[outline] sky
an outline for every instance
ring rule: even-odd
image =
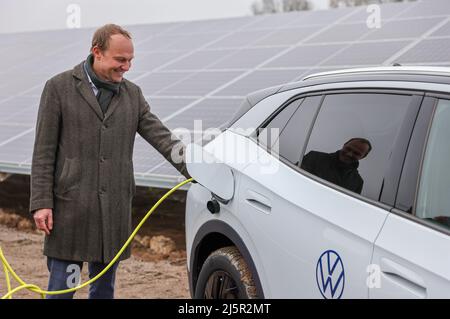
[[[94,27],[109,23],[113,23],[125,25],[136,24],[199,20],[231,17],[248,16],[252,14],[250,5],[256,0],[0,0],[0,33],[6,33],[60,29],[76,25],[82,27]],[[314,9],[322,9],[326,8],[328,0],[313,0]]]

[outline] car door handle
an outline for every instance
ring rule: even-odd
[[[252,190],[247,190],[246,193],[246,202],[253,207],[262,212],[268,214],[271,212],[271,201],[266,197]]]
[[[383,275],[387,278],[410,291],[416,295],[420,298],[426,298],[427,294],[426,286],[424,280],[418,275],[409,269],[391,260],[382,257],[380,264],[380,268]]]

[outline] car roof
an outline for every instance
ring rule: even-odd
[[[378,67],[358,68],[354,68],[324,72],[316,73],[308,75],[302,79],[302,81],[324,77],[346,75],[358,75],[367,74],[365,75],[374,74],[381,74],[414,75],[418,76],[421,75],[428,75],[445,76],[450,77],[450,67],[417,66],[391,66],[387,67]]]
[[[279,92],[303,87],[313,85],[332,83],[358,81],[394,81],[417,82],[435,83],[444,84],[450,84],[450,67],[413,66],[392,66],[389,67],[353,68],[312,74],[305,77],[299,81],[285,84],[281,86]]]

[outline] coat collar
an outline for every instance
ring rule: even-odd
[[[99,118],[102,122],[103,121],[107,120],[115,110],[119,104],[121,92],[119,90],[119,94],[115,94],[109,106],[105,115],[104,115],[91,87],[86,74],[83,67],[84,61],[74,67],[72,74],[79,81],[75,84],[79,92]]]

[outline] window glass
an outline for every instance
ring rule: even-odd
[[[383,186],[384,175],[389,164],[389,160],[413,96],[390,94],[355,93],[353,94],[334,94],[326,96],[316,120],[301,163],[301,168],[321,178],[351,191],[362,195],[371,199],[378,200]]]
[[[285,127],[281,132],[279,137],[271,149],[293,164],[298,165],[308,135],[315,115],[319,106],[322,96],[306,97],[301,105],[290,119]]]
[[[450,137],[450,101],[446,100],[439,100],[430,131],[424,158],[419,186],[416,209],[416,216],[445,226],[450,228],[450,149],[449,145]]]
[[[270,149],[271,147],[278,138],[281,132],[287,123],[303,100],[304,99],[299,99],[292,102],[286,106],[277,114],[273,118],[258,134],[258,142],[265,146],[266,146]]]

